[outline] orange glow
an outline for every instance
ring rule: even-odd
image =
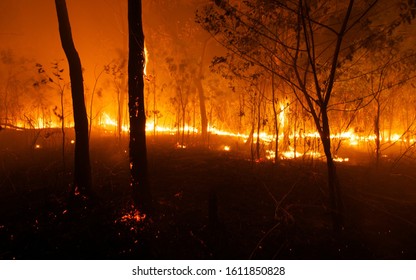
[[[349,162],[349,158],[343,158],[335,157],[333,160],[336,162]]]
[[[144,75],[147,76],[147,68],[149,57],[148,57],[149,55],[148,50],[146,46],[146,44],[144,44],[144,53],[145,63],[144,68],[143,72],[144,70]]]
[[[139,223],[144,221],[146,219],[146,215],[145,213],[141,213],[140,211],[136,209],[137,210],[133,210],[125,214],[121,217],[121,222],[125,223],[132,222],[132,221],[135,222]]]
[[[275,151],[270,150],[266,150],[266,159],[270,160],[274,160],[276,158],[276,154]]]
[[[103,120],[102,125],[107,126],[107,125],[110,126],[117,126],[117,121],[111,118],[110,117],[107,113],[103,112],[105,113],[102,113]]]
[[[188,146],[178,143],[176,144],[176,148],[181,149],[186,149],[187,147]]]

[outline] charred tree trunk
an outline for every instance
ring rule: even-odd
[[[129,153],[130,165],[130,185],[132,189],[134,202],[139,210],[149,211],[151,202],[148,175],[147,152],[146,143],[146,135],[145,130],[146,118],[144,104],[144,81],[143,77],[145,64],[144,45],[144,36],[142,22],[142,4],[141,0],[128,0],[129,47],[128,78],[130,133]]]
[[[84,197],[90,193],[92,185],[91,178],[91,172],[89,152],[88,125],[88,121],[84,98],[84,92],[82,72],[81,62],[73,42],[70,24],[65,0],[55,0],[57,14],[59,25],[59,30],[62,46],[68,61],[70,73],[71,89],[72,93],[73,109],[75,128],[75,145],[74,168],[74,184],[71,191],[71,195],[80,194]]]
[[[320,137],[322,142],[327,163],[329,194],[331,211],[333,223],[333,227],[336,232],[339,232],[342,228],[344,221],[343,206],[340,187],[337,174],[335,163],[333,160],[331,149],[330,128],[327,110],[322,110],[322,129],[320,132]]]

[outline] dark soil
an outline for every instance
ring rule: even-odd
[[[325,164],[321,161],[299,160],[280,161],[278,165],[266,161],[252,162],[244,152],[235,152],[235,145],[227,139],[211,139],[211,149],[188,146],[185,150],[176,148],[174,136],[148,137],[150,178],[154,209],[141,221],[130,219],[125,215],[133,212],[129,184],[127,144],[124,138],[120,143],[112,135],[91,139],[91,152],[94,186],[94,197],[68,204],[67,193],[72,180],[72,160],[73,146],[67,141],[65,171],[63,167],[59,137],[45,137],[44,133],[8,131],[2,130],[0,136],[0,259],[250,259],[416,259],[416,172],[412,164],[404,163],[393,170],[387,161],[378,168],[373,167],[367,162],[355,159],[354,163],[339,163],[337,167],[342,188],[345,211],[345,228],[336,234],[332,229],[327,193]],[[229,153],[221,149],[221,143],[229,141],[233,148]]]

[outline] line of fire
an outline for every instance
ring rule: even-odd
[[[414,47],[416,2],[399,0],[321,1],[210,0],[106,1],[39,3],[5,0],[0,6],[4,19],[0,21],[0,233],[0,259],[399,259],[416,259],[416,217],[416,169],[416,52]],[[65,42],[56,12],[62,3],[67,5],[73,40],[82,66],[83,96],[77,97],[70,55],[61,49]],[[88,136],[87,157],[81,157],[78,149],[84,142],[80,135]],[[142,112],[146,125],[132,127]],[[86,125],[80,125],[80,111],[86,112]],[[90,175],[78,168],[81,163],[90,169]],[[137,36],[139,21],[145,40]],[[132,99],[133,86],[142,94]],[[146,135],[141,144],[136,135]]]

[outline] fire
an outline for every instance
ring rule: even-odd
[[[103,122],[102,123],[105,127],[106,125],[110,126],[117,126],[117,122],[115,120],[111,119],[109,115],[108,114],[104,112],[105,113],[102,113]]]
[[[176,148],[181,149],[186,149],[187,147],[188,146],[178,143],[176,143]]]
[[[275,151],[270,150],[266,150],[266,159],[269,160],[274,160],[276,157],[276,155]]]
[[[121,222],[125,223],[130,222],[135,222],[139,223],[144,221],[145,220],[147,215],[145,213],[141,213],[140,211],[136,209],[137,210],[133,210],[125,214],[121,217]]]
[[[339,162],[349,162],[349,158],[344,158],[336,157],[332,159],[334,160],[332,161]]]
[[[224,146],[224,151],[230,151],[230,146]]]
[[[144,69],[143,71],[145,76],[147,76],[147,72],[148,58],[148,51],[145,43],[144,45],[144,56],[145,60],[144,63],[145,61]]]
[[[291,159],[298,158],[303,156],[303,154],[296,151],[296,152],[292,149],[294,148],[289,147],[289,151],[286,151],[282,152],[282,158],[287,159]]]
[[[99,126],[103,128],[107,128],[109,127],[114,128],[118,127],[118,122],[114,119],[113,119],[106,113],[104,112],[100,115],[102,116],[100,125]],[[121,127],[121,131],[124,132],[129,132],[129,126],[127,125],[122,125]]]

